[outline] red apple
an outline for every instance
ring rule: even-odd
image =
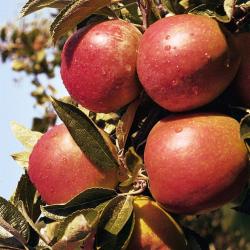
[[[65,125],[61,124],[52,128],[42,136],[38,142],[34,147],[29,159],[29,163],[28,174],[32,183],[34,184],[44,201],[49,204],[65,203],[85,189],[93,187],[99,187],[114,188],[118,182],[116,170],[102,170],[94,165],[81,150],[72,138]]]
[[[241,33],[236,36],[236,43],[242,57],[242,59],[241,64],[236,77],[234,86],[235,86],[236,93],[237,93],[240,99],[241,104],[246,105],[244,106],[250,107],[250,59],[249,61],[250,55],[250,33]]]
[[[248,178],[248,154],[244,142],[241,140],[239,131],[240,127],[238,122],[232,118],[227,116],[212,114],[191,114],[187,115],[178,115],[163,119],[156,124],[151,131],[147,139],[144,157],[145,157],[145,164],[149,179],[151,192],[154,198],[165,207],[167,211],[180,214],[191,214],[200,213],[216,209],[237,197],[246,185]]]
[[[176,112],[194,109],[210,102],[223,92],[233,79],[237,71],[240,62],[239,57],[236,52],[234,44],[230,34],[220,28],[219,24],[214,20],[208,17],[188,14],[182,14],[161,19],[150,26],[143,35],[140,43],[138,52],[137,69],[139,78],[148,95],[156,102],[165,109]]]
[[[100,23],[94,24],[79,30],[69,38],[64,47],[62,52],[61,75],[64,83],[69,93],[79,104],[92,111],[105,113],[117,110],[130,102],[137,97],[139,90],[138,83],[136,77],[136,68],[137,50],[141,34],[132,24],[121,20],[110,20]]]

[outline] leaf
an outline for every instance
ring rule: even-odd
[[[250,215],[250,189],[249,187],[246,191],[245,196],[244,194],[244,198],[240,205],[234,208],[236,211]]]
[[[115,198],[105,207],[105,211],[103,212],[112,213],[104,228],[104,230],[114,235],[118,235],[122,229],[125,225],[133,211],[133,203],[132,205],[133,199],[134,198],[128,195],[126,196],[119,196]],[[113,208],[114,206],[115,204],[115,208]]]
[[[39,132],[33,131],[32,131],[17,123],[13,121],[12,123],[11,121],[11,127],[12,131],[16,138],[16,139],[20,141],[24,147],[30,151],[32,150],[34,146],[41,137],[43,134]]]
[[[103,137],[99,132],[97,128],[93,122],[80,110],[76,107],[72,105],[53,99],[52,103],[58,115],[67,127],[71,135],[83,152],[87,155],[89,159],[99,167],[105,169],[118,168],[118,163],[109,148],[106,142]]]
[[[31,236],[32,236],[31,241],[35,239],[33,238],[40,239],[40,242],[43,242],[43,245],[47,247],[45,248],[49,250],[51,249],[48,245],[47,239],[44,238],[42,233],[40,232],[38,228],[34,222],[35,220],[33,221],[28,214],[26,209],[22,201],[20,201],[19,204],[19,210],[22,214],[30,226],[33,230],[30,232],[32,233]]]
[[[58,229],[57,232],[57,240],[66,241],[81,241],[85,239],[92,230],[93,228],[97,223],[99,219],[99,213],[94,209],[88,209],[84,210],[78,211],[70,215],[60,224]]]
[[[183,13],[184,9],[182,5],[180,5],[179,1],[171,0],[162,0],[162,4],[167,11],[172,14],[179,14]]]
[[[126,163],[127,166],[131,173],[136,172],[137,172],[137,170],[143,167],[143,161],[141,157],[136,153],[133,147],[130,147],[128,151],[127,151],[125,155]]]
[[[130,175],[128,179],[119,184],[120,187],[127,187],[131,185],[135,180],[138,175],[139,171],[143,168],[143,161],[141,157],[136,153],[133,147],[130,147],[128,151],[127,151],[125,155],[125,159],[126,165],[130,172]]]
[[[27,15],[37,11],[43,8],[49,7],[52,8],[62,8],[66,6],[66,5],[70,3],[70,0],[29,0],[23,7],[21,11],[21,16],[23,17]]]
[[[38,196],[35,188],[31,182],[27,174],[23,174],[25,175],[22,175],[19,181],[15,192],[11,199],[11,203],[17,207],[21,201],[29,217],[34,221],[36,221],[38,217],[39,217],[41,212],[40,211],[41,200]]]
[[[23,216],[18,210],[18,209],[11,204],[11,203],[4,199],[4,198],[0,197],[0,227],[2,227],[7,231],[17,238],[23,245],[29,238],[30,231],[29,230],[29,226],[27,222]],[[0,238],[6,238],[2,235],[0,235]]]
[[[108,200],[113,198],[117,195],[116,191],[111,189],[96,188],[92,188],[86,190],[77,196],[67,203],[62,205],[50,205],[42,207],[42,212],[43,210],[44,215],[50,218],[50,216],[67,216],[74,212],[78,210],[86,209],[90,208],[94,208],[100,204]]]
[[[20,242],[13,237],[12,236],[10,237],[5,239],[1,239],[0,237],[0,249],[3,250],[17,250],[24,249],[24,248]],[[0,233],[1,236],[1,232]],[[0,230],[1,231],[1,228]]]
[[[250,114],[249,114],[244,117],[243,118],[240,123],[240,133],[242,138],[245,139],[250,139]]]
[[[224,10],[230,22],[230,19],[231,21],[233,15],[234,9],[236,2],[235,0],[224,0],[224,5],[223,3]]]
[[[242,139],[245,140],[249,153],[250,151],[250,114],[246,115],[242,120],[241,118],[240,125],[240,134]]]
[[[21,71],[25,69],[27,65],[26,64],[26,63],[22,61],[15,59],[17,60],[13,60],[12,65],[12,69],[15,71]]]
[[[198,250],[209,250],[209,246],[208,242],[194,231],[186,227],[184,227],[183,230],[186,237],[186,239],[188,243],[189,248],[187,249]]]
[[[12,154],[11,157],[22,167],[26,170],[28,169],[29,161],[30,152],[24,151],[22,152],[20,152]]]
[[[50,29],[53,40],[55,42],[64,34],[68,31],[73,28],[79,23],[95,12],[103,8],[111,3],[111,0],[72,0],[66,7],[62,9],[53,22]]]
[[[123,250],[127,249],[127,247],[133,231],[135,222],[135,215],[133,211],[131,215],[124,226],[120,232],[117,236],[110,233],[104,230],[100,230],[100,229],[97,231],[95,244],[97,250]]]
[[[128,135],[132,125],[135,115],[135,114],[140,103],[141,102],[137,99],[129,105],[126,111],[119,121],[116,130],[116,135],[118,142],[119,149],[124,149],[127,139]]]

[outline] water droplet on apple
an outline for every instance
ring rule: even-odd
[[[171,51],[171,46],[168,45],[164,47],[164,49],[169,51],[170,49]]]
[[[192,86],[192,91],[194,95],[198,95],[198,88],[199,87],[195,86],[193,88]]]
[[[172,86],[174,86],[178,85],[178,81],[176,80],[172,80]]]
[[[208,60],[209,62],[211,59],[211,57],[206,51],[205,56]]]
[[[170,35],[166,35],[165,39],[168,40],[170,37]]]
[[[179,127],[180,128],[175,128],[175,132],[178,133],[182,132],[183,129]]]
[[[127,65],[126,63],[125,68],[127,71],[131,71],[131,67],[128,63]]]

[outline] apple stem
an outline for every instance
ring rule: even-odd
[[[151,10],[151,0],[138,0],[138,5],[142,14],[143,27],[145,31],[148,28],[149,24],[149,18]]]

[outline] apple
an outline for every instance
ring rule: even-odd
[[[241,33],[236,36],[235,37],[236,43],[242,57],[242,59],[240,67],[236,76],[236,78],[234,84],[236,92],[238,95],[240,99],[241,104],[246,105],[244,106],[250,107],[250,59],[249,61],[250,55],[250,33]]]
[[[183,250],[187,249],[187,243],[184,235],[180,227],[168,213],[161,208],[158,204],[147,197],[143,196],[137,196],[134,200],[135,223],[133,232],[128,246],[128,250],[142,250],[149,249],[154,250],[158,249],[165,250]]]
[[[37,189],[44,201],[48,204],[52,204],[65,203],[78,194],[88,188],[94,187],[115,188],[118,182],[117,173],[117,169],[107,170],[102,170],[94,165],[80,149],[71,136],[64,124],[61,124],[53,127],[43,135],[34,147],[29,159],[28,175],[31,181]]]
[[[144,156],[145,165],[149,178],[149,187],[154,198],[166,208],[166,210],[177,214],[198,214],[216,209],[228,202],[236,199],[246,185],[249,177],[248,162],[248,153],[244,143],[241,139],[239,131],[240,127],[239,123],[233,118],[218,114],[205,114],[198,114],[174,115],[161,120],[157,123],[150,132],[147,139]]]
[[[190,110],[206,104],[212,101],[224,91],[233,79],[237,71],[240,61],[234,42],[230,33],[220,27],[217,21],[205,16],[186,14],[167,17],[157,21],[149,27],[143,35],[139,45],[137,63],[137,70],[140,81],[147,93],[154,101],[167,110],[177,112]]]
[[[90,25],[80,29],[68,39],[63,49],[61,57],[62,61],[61,66],[61,75],[65,86],[70,94],[79,104],[88,109],[95,112],[102,112],[106,113],[115,111],[129,103],[139,95],[139,87],[136,72],[136,67],[137,51],[141,34],[138,29],[131,24],[122,20],[110,20]]]

